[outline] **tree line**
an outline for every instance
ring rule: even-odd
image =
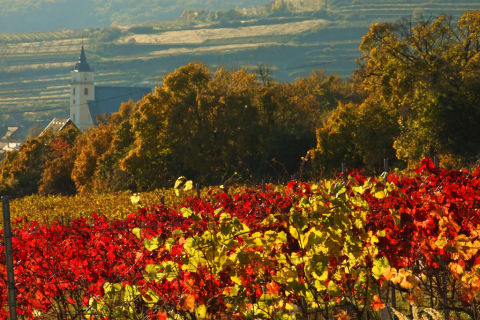
[[[186,176],[203,185],[217,184],[229,181],[289,180],[293,174],[308,180],[335,173],[342,162],[372,171],[379,167],[385,157],[395,161],[397,166],[404,167],[417,162],[420,158],[438,155],[445,166],[464,166],[478,161],[480,147],[480,11],[465,12],[457,22],[445,15],[414,24],[408,21],[373,24],[360,43],[361,55],[358,68],[349,80],[316,71],[291,83],[276,82],[268,74],[268,68],[262,67],[255,71],[245,68],[233,71],[222,68],[213,71],[201,63],[190,63],[165,76],[161,85],[137,103],[129,102],[122,104],[119,111],[83,133],[70,128],[57,135],[47,134],[28,140],[19,151],[8,153],[0,164],[0,193],[19,196],[40,192],[44,194],[128,190],[140,191],[172,185],[179,176]]]

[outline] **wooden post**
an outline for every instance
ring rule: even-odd
[[[347,181],[347,176],[346,163],[342,162],[341,165],[341,169],[344,181]]]
[[[433,161],[435,168],[439,169],[440,168],[439,165],[439,158],[436,156],[434,156],[433,159]]]
[[[9,201],[7,196],[1,196],[2,204],[3,217],[4,233],[5,249],[6,259],[7,275],[8,291],[8,301],[10,313],[10,320],[17,320],[16,310],[16,306],[15,283],[14,278],[13,259],[12,236],[10,220],[10,214]]]
[[[450,312],[448,305],[448,299],[447,295],[448,291],[448,280],[446,274],[442,275],[443,293],[444,314],[444,318],[445,320],[449,320],[449,316]]]
[[[390,303],[387,302],[385,307],[384,308],[380,310],[380,320],[395,320],[396,318],[393,312],[392,308],[396,308],[396,304],[395,289],[393,285],[394,284],[390,282],[386,289],[387,290],[383,293],[385,294],[385,298],[388,299],[388,296],[391,291],[391,298]]]
[[[391,306],[396,309],[397,305],[396,307],[396,293],[395,288],[392,282],[391,285]],[[392,318],[395,319],[395,317],[392,311]]]

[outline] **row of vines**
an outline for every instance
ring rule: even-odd
[[[397,308],[406,315],[417,308],[433,308],[449,319],[479,319],[480,266],[480,168],[473,172],[437,169],[426,159],[413,175],[405,176],[393,174],[377,177],[367,177],[352,171],[347,179],[327,180],[314,184],[291,181],[282,193],[268,188],[226,193],[219,190],[197,197],[187,197],[180,205],[168,206],[162,204],[140,209],[122,219],[110,219],[98,214],[74,220],[67,224],[46,224],[28,221],[29,211],[15,221],[13,240],[18,313],[26,319],[371,319],[378,319],[395,296]],[[3,259],[0,266],[4,279],[0,284],[0,304],[7,306],[7,287]],[[7,318],[7,307],[0,309],[0,318]]]

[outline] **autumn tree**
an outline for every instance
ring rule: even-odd
[[[258,136],[257,108],[254,102],[255,90],[258,85],[255,75],[244,70],[229,72],[222,68],[212,74],[206,66],[196,63],[192,63],[178,69],[164,78],[163,85],[156,88],[154,94],[147,96],[138,104],[138,108],[132,119],[132,127],[135,137],[133,147],[125,158],[120,163],[123,169],[135,177],[140,189],[163,185],[181,175],[186,175],[204,183],[218,183],[222,178],[238,171],[248,174],[248,169],[254,165]]]
[[[262,113],[264,144],[264,155],[266,159],[264,172],[273,176],[281,175],[287,179],[299,170],[302,159],[307,150],[315,146],[315,129],[323,126],[327,118],[336,107],[339,102],[346,102],[354,99],[350,85],[347,81],[343,81],[337,75],[328,75],[324,72],[314,71],[310,76],[297,79],[292,83],[270,83],[262,88],[260,109]]]
[[[76,193],[76,188],[71,176],[76,155],[73,146],[80,133],[77,128],[73,126],[69,126],[55,136],[50,138],[49,148],[50,150],[49,158],[45,163],[43,167],[43,172],[38,191],[41,194],[59,194],[70,195]]]
[[[341,163],[345,163],[349,167],[363,168],[373,172],[383,167],[383,158],[395,159],[395,152],[393,145],[394,137],[398,134],[399,128],[395,115],[385,111],[381,105],[368,99],[359,104],[350,102],[345,104],[341,103],[332,113],[323,126],[317,130],[317,146],[308,152],[312,165],[313,173],[317,175],[333,174],[340,171]]]
[[[36,193],[42,177],[44,165],[48,159],[49,151],[49,145],[45,144],[42,138],[36,138],[34,139],[29,139],[21,146],[20,150],[8,152],[6,156],[0,164],[0,194],[8,195],[12,197],[19,197]]]
[[[100,124],[99,126],[90,128],[83,135],[79,137],[74,147],[76,154],[71,174],[72,180],[74,181],[76,188],[79,192],[91,192],[95,191],[94,187],[99,166],[102,155],[106,153],[110,146],[113,136],[112,127],[106,124]]]
[[[363,38],[360,47],[362,53],[361,66],[358,72],[361,87],[375,104],[381,106],[386,113],[396,114],[400,131],[394,140],[394,147],[398,158],[410,161],[416,161],[420,158],[437,154],[457,156],[467,161],[477,158],[480,145],[480,82],[478,75],[480,68],[480,11],[465,12],[456,24],[450,17],[443,15],[429,21],[424,21],[414,25],[410,22],[374,24]]]

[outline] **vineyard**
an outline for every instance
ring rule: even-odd
[[[381,312],[392,312],[391,305],[405,315],[416,317],[419,311],[451,319],[479,319],[480,277],[480,216],[478,212],[480,195],[480,167],[475,171],[437,169],[430,160],[424,160],[414,173],[402,176],[396,173],[369,178],[354,170],[345,178],[325,180],[310,184],[294,181],[283,187],[264,186],[254,189],[232,190],[218,189],[189,194],[180,201],[167,194],[168,204],[147,205],[121,218],[112,212],[95,213],[67,222],[38,223],[35,210],[22,209],[22,213],[17,212],[12,235],[17,296],[17,313],[27,319],[355,319],[378,319]],[[7,317],[7,283],[0,282],[1,318]],[[143,194],[131,196],[131,205],[141,207]],[[5,279],[5,256],[2,252],[0,267]],[[71,212],[75,218],[75,207],[72,203]]]
[[[73,7],[77,7],[79,18],[85,9],[97,8],[98,17],[88,12],[91,27],[39,32],[17,33],[0,33],[0,108],[4,118],[7,114],[22,113],[25,127],[34,125],[45,127],[53,117],[66,117],[68,113],[68,75],[76,60],[82,43],[86,45],[89,61],[96,71],[96,82],[100,85],[139,86],[152,86],[161,82],[162,76],[191,61],[201,61],[213,68],[224,66],[232,70],[249,65],[254,71],[260,63],[268,66],[273,78],[279,81],[291,81],[308,75],[314,70],[324,70],[348,79],[357,67],[355,61],[360,55],[358,48],[361,38],[368,30],[369,24],[386,21],[394,22],[404,18],[417,20],[421,17],[429,18],[442,13],[452,14],[456,19],[464,12],[480,8],[479,2],[474,0],[452,1],[354,1],[274,1],[278,4],[233,10],[204,11],[191,8],[175,20],[158,21],[169,10],[150,1],[141,1],[144,5],[133,5],[127,1],[117,1],[125,6],[122,13],[118,12],[111,16],[114,6],[103,7],[103,2],[95,1],[90,5],[67,1],[35,1],[35,6],[23,4],[18,17],[8,10],[17,11],[17,6],[0,8],[0,25],[4,32],[19,21],[23,30],[27,22],[33,23],[40,19],[52,30],[57,19],[48,18],[52,11],[47,11],[43,14],[35,13],[34,8],[39,9],[40,3],[55,3],[51,9],[58,10],[57,17],[68,17]],[[92,27],[109,21],[110,27]],[[281,11],[282,2],[288,3],[288,10]],[[209,1],[207,7],[213,8],[219,4]],[[178,10],[184,3],[174,2]],[[131,24],[136,21],[151,21],[139,24]],[[0,127],[5,121],[0,114]],[[59,13],[67,9],[69,13]],[[251,4],[255,2],[241,2]]]

